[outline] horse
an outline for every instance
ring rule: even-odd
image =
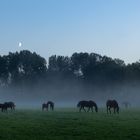
[[[10,101],[11,102],[6,102],[3,104],[1,104],[2,109],[2,113],[4,111],[7,111],[8,108],[12,109],[10,110],[15,110],[15,103]]]
[[[131,107],[131,104],[127,101],[125,101],[121,104],[127,109],[129,107]]]
[[[50,107],[50,110],[54,110],[54,103],[51,101],[46,102],[48,103],[43,103],[42,105],[42,109],[43,111],[46,107],[47,112]]]
[[[0,107],[2,112],[7,111],[8,108],[12,109],[10,110],[15,110],[15,106],[14,102],[6,102],[2,104],[0,104]]]
[[[111,108],[115,109],[114,110],[114,114],[117,112],[119,115],[119,108],[118,104],[116,100],[107,100],[106,104],[107,110],[107,115],[109,110],[110,114],[111,114]]]
[[[83,110],[86,112],[85,106],[87,108],[88,108],[87,112],[89,112],[91,110],[93,113],[93,107],[95,107],[95,111],[98,112],[98,108],[96,103],[95,102],[91,100],[90,101],[86,101],[82,100],[84,101],[79,101],[77,105],[78,108],[79,106],[79,111],[80,113],[82,109]]]
[[[11,110],[15,110],[15,103],[10,101],[11,102],[5,102],[4,105],[7,109],[10,108]]]
[[[47,112],[48,110],[48,105],[45,103],[43,103],[42,106],[42,112],[46,107]]]

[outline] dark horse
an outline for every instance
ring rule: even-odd
[[[111,108],[115,109],[114,110],[114,114],[117,112],[119,115],[119,108],[118,104],[116,100],[109,100],[106,102],[107,112],[108,115],[108,110],[111,115]]]
[[[43,103],[42,106],[42,110],[46,109],[48,112],[49,107],[51,109],[49,110],[54,110],[54,103],[51,101],[46,102],[48,103]]]
[[[79,101],[79,104],[78,102],[77,107],[79,107],[79,111],[80,113],[82,109],[83,110],[86,112],[85,106],[87,108],[88,108],[87,112],[89,112],[91,110],[93,113],[93,107],[95,107],[95,111],[98,112],[98,108],[96,103],[95,102],[90,100],[91,101]]]
[[[0,104],[0,107],[2,112],[7,111],[8,108],[12,109],[10,110],[15,110],[15,106],[14,102],[6,102],[2,104]]]

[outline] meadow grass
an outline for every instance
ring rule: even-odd
[[[38,110],[29,110],[31,109],[21,110],[19,109],[13,112],[9,111],[8,113],[0,113],[0,140],[140,140],[140,111],[135,109],[127,110],[121,110],[119,115],[110,114],[112,115],[107,115],[105,110],[101,109],[98,113],[79,113],[78,110],[72,109],[58,109],[53,112],[49,112]]]

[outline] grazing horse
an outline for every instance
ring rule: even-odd
[[[50,107],[50,110],[54,110],[54,103],[51,101],[46,102],[48,103],[43,103],[42,105],[42,109],[43,111],[46,107],[47,112]]]
[[[106,103],[107,111],[107,115],[109,110],[110,114],[111,114],[111,108],[115,109],[114,110],[114,114],[117,112],[119,115],[119,108],[118,104],[116,100],[108,100]]]
[[[2,106],[2,112],[5,111],[7,111],[8,108],[12,109],[10,110],[15,110],[15,106],[14,102],[5,102]]]
[[[79,101],[77,105],[78,108],[79,106],[79,111],[80,113],[82,109],[83,110],[86,112],[85,106],[87,108],[88,108],[87,112],[89,112],[91,110],[93,113],[93,107],[95,107],[95,111],[98,112],[98,108],[96,103],[95,102],[90,100],[91,101]]]
[[[0,107],[2,112],[7,111],[8,108],[12,109],[10,110],[15,110],[15,104],[12,102],[6,102],[2,104],[0,104]]]
[[[15,103],[10,101],[11,102],[6,102],[2,105],[6,106],[4,107],[8,109],[9,107],[11,110],[15,110]]]
[[[48,105],[45,103],[43,103],[42,106],[42,111],[46,108],[47,111],[48,109]]]

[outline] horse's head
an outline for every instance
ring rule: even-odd
[[[98,112],[98,108],[96,104],[95,109],[95,111]]]

